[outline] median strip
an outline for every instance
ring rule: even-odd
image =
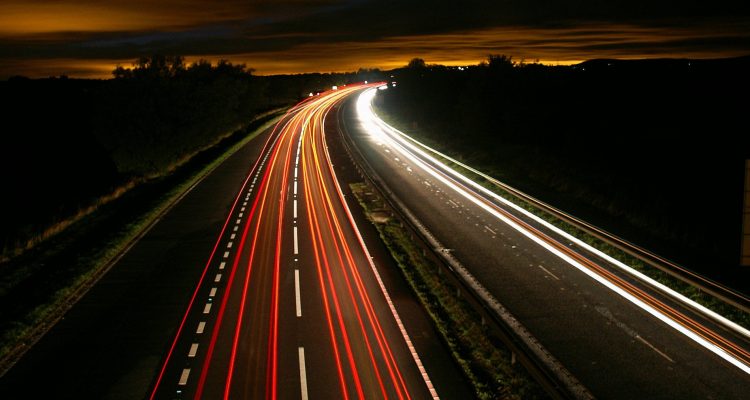
[[[478,397],[482,399],[497,398],[499,393],[504,398],[544,398],[544,393],[526,373],[523,369],[514,364],[514,358],[508,350],[488,334],[487,329],[468,303],[459,295],[455,287],[446,280],[445,276],[435,272],[437,267],[415,241],[402,222],[393,217],[384,200],[367,183],[350,184],[353,193],[365,211],[368,218],[377,229],[383,241],[435,324],[443,339],[450,349],[452,354],[473,386]]]

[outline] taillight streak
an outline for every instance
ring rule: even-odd
[[[157,377],[154,387],[149,397],[150,400],[154,399],[161,385],[164,374],[173,354],[177,344],[181,336],[187,320],[192,310],[199,292],[202,286],[210,266],[214,260],[214,257],[228,225],[233,216],[237,205],[247,186],[247,184],[255,172],[269,145],[275,137],[275,134],[278,127],[290,111],[288,111],[275,125],[271,133],[265,143],[260,153],[261,155],[255,162],[246,177],[234,201],[220,232],[201,275],[184,314],[166,357]]]
[[[319,157],[316,146],[311,145],[315,161],[314,165],[318,176],[318,183],[320,187],[320,192],[324,194],[322,199],[326,205],[325,210],[330,217],[329,222],[331,237],[336,237],[341,244],[346,257],[346,262],[339,257],[341,265],[348,267],[357,288],[357,292],[365,310],[371,328],[375,337],[387,369],[398,397],[410,397],[404,381],[391,350],[364,284],[347,241],[340,222],[334,210],[334,205],[327,187],[322,183],[325,179],[324,173],[321,169],[321,163],[325,162],[328,167],[328,172],[334,180],[330,160]],[[365,328],[360,319],[360,324],[366,339],[373,365],[379,378],[379,369],[372,352]],[[344,269],[343,272],[352,301],[356,305],[356,298],[352,290],[348,275]],[[326,147],[323,139],[322,130],[315,131],[316,137],[312,139],[320,142],[321,149]],[[319,120],[322,121],[326,118],[324,114]],[[342,197],[338,200],[344,201]],[[337,244],[337,254],[339,249]]]

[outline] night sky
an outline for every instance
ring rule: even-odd
[[[420,57],[431,63],[454,65],[476,64],[490,54],[508,54],[516,60],[538,61],[549,64],[568,64],[594,58],[725,57],[750,54],[750,2],[734,0],[566,0],[514,0],[445,2],[438,0],[369,0],[349,1],[319,0],[244,1],[226,0],[67,0],[0,0],[0,79],[19,74],[34,77],[65,75],[76,77],[108,77],[116,65],[130,66],[135,58],[156,53],[184,55],[188,61],[226,59],[255,69],[257,74],[350,71],[363,67],[391,68],[405,65],[411,58]]]

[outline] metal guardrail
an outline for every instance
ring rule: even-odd
[[[684,283],[695,287],[745,312],[750,312],[750,299],[746,295],[692,271],[626,240],[597,227],[514,188],[486,174],[435,150],[405,135],[403,136],[421,148],[432,153],[441,158],[445,159],[482,178],[519,199],[545,212],[583,232],[598,239],[611,246],[659,270]]]
[[[432,256],[443,273],[462,289],[468,302],[482,317],[482,321],[512,352],[515,357],[553,399],[594,399],[593,395],[550,353],[542,345],[512,314],[495,299],[492,295],[456,258],[452,256],[430,232],[408,209],[389,188],[367,161],[341,123],[341,113],[338,112],[337,121],[344,146],[350,159],[362,177],[370,182],[374,188],[378,191],[401,220],[406,222],[406,226],[419,240],[428,254]]]

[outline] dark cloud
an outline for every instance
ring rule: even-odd
[[[632,58],[647,56],[730,56],[750,53],[750,5],[743,1],[725,0],[706,1],[646,0],[506,0],[490,1],[470,0],[455,2],[417,0],[343,1],[330,0],[240,1],[179,0],[41,1],[32,2],[7,0],[0,7],[0,77],[17,73],[48,74],[51,65],[60,66],[65,59],[79,66],[90,64],[96,76],[108,59],[111,66],[150,53],[180,54],[193,58],[223,58],[245,62],[265,73],[322,70],[349,70],[358,62],[363,66],[389,66],[419,55],[433,62],[477,62],[491,52],[550,61],[561,61],[614,56]]]

